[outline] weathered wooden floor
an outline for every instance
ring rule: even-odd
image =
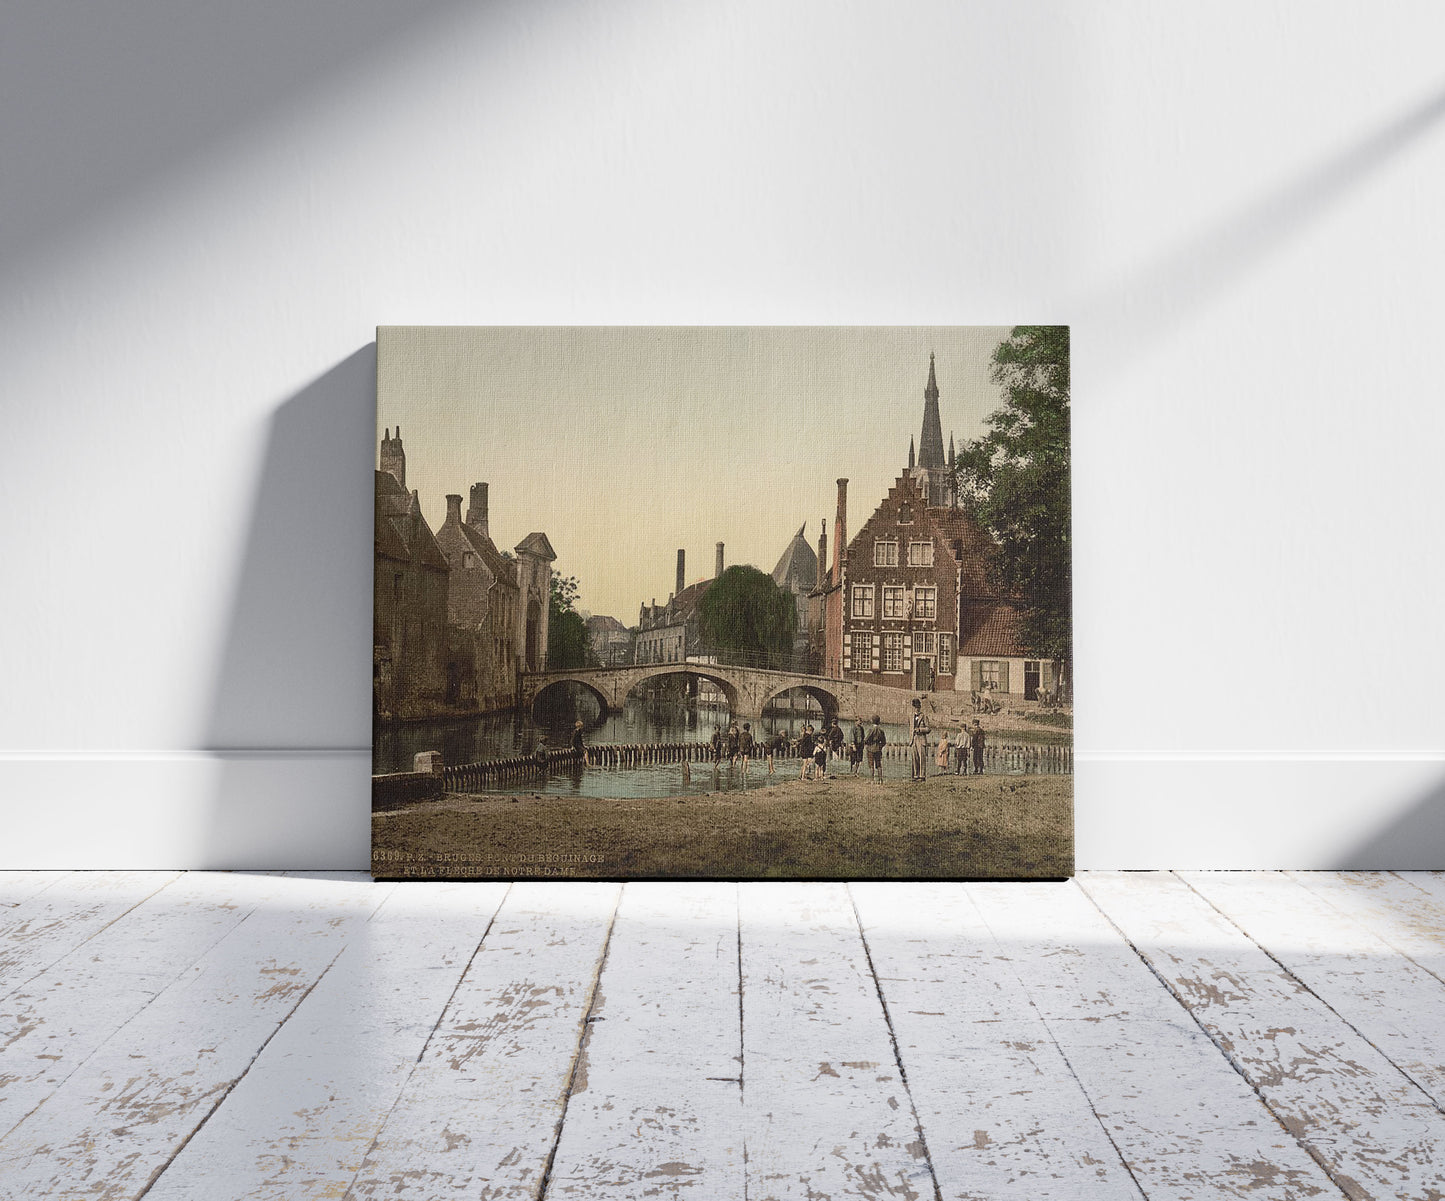
[[[1276,873],[1089,874],[1069,884],[376,884],[360,876],[121,873],[0,873],[0,1198],[649,1198],[1150,1198],[1445,1198],[1445,875]]]

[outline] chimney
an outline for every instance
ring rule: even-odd
[[[676,586],[675,593],[679,594],[683,591],[685,583],[685,552],[683,548],[679,548],[677,552],[676,579]]]
[[[818,589],[824,588],[828,582],[827,565],[827,549],[826,518],[821,521],[821,530],[818,543],[818,561],[816,585]]]
[[[841,584],[841,560],[846,548],[846,516],[847,478],[838,478],[837,483],[837,509],[835,522],[833,566],[832,571],[832,582],[835,587]]]
[[[488,515],[488,483],[478,481],[471,486],[469,507],[466,517],[466,524],[489,538]]]
[[[457,494],[450,494],[446,496],[447,506],[447,513],[446,524],[461,524],[461,496]]]
[[[389,429],[385,430],[380,449],[379,467],[382,472],[390,473],[397,482],[405,490],[406,483],[405,454],[401,439],[401,432],[398,426],[393,438]]]
[[[716,545],[716,559],[715,578],[720,578],[724,571],[724,543],[720,540]]]

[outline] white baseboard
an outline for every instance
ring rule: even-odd
[[[0,868],[301,869],[365,870],[368,866],[370,749],[177,752],[5,752],[0,757]],[[1076,861],[1079,869],[1445,869],[1445,756],[1437,754],[1185,754],[1080,752],[1076,782]]]

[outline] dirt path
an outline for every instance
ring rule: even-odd
[[[438,801],[373,815],[373,869],[378,876],[657,878],[897,878],[1062,877],[1072,874],[1072,776],[937,776],[921,784],[892,779],[883,784],[846,776],[817,781],[790,780],[751,791],[649,799],[584,799],[565,797],[448,794]]]

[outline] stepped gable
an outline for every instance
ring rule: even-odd
[[[929,506],[916,478],[906,474],[898,477],[870,518],[859,529],[850,543],[850,557],[853,548],[869,529],[873,522],[884,518],[899,532],[912,531],[913,538],[927,534],[941,542],[941,550],[961,565],[960,595],[964,597],[999,599],[1002,593],[991,577],[988,560],[994,545],[988,534],[962,510],[944,506]],[[900,526],[892,516],[906,501],[912,508],[912,526]]]

